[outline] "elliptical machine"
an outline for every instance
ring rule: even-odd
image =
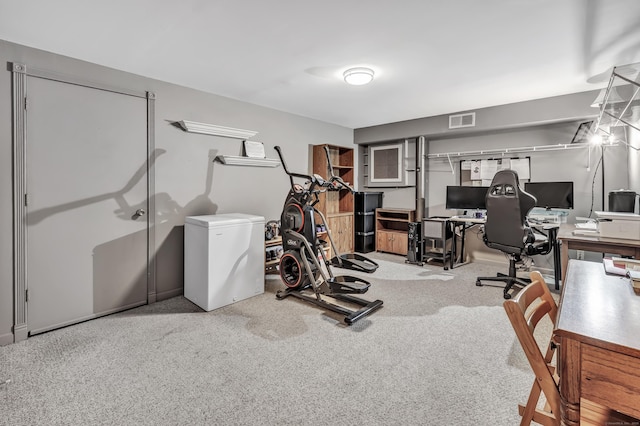
[[[287,195],[281,216],[281,233],[284,252],[280,260],[279,267],[281,279],[287,288],[276,293],[278,300],[291,296],[304,300],[343,315],[345,323],[349,325],[371,313],[382,306],[383,302],[379,299],[372,302],[350,295],[354,294],[362,294],[368,291],[371,283],[357,277],[343,275],[335,276],[331,269],[331,262],[327,258],[323,248],[327,243],[317,238],[315,215],[319,216],[326,228],[326,221],[324,215],[313,207],[319,201],[318,194],[325,191],[337,191],[341,189],[352,189],[341,179],[333,175],[328,182],[318,175],[309,175],[289,172],[280,148],[275,146],[284,170],[290,178],[291,188]],[[361,307],[356,310],[324,300],[323,295]],[[308,180],[306,187],[294,182],[294,177]],[[328,226],[327,231],[332,248],[336,250]]]

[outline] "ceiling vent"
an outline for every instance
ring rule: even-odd
[[[471,113],[457,114],[449,116],[449,129],[455,129],[469,127],[475,127],[475,112]]]

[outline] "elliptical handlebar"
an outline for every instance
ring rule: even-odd
[[[309,180],[313,184],[317,184],[317,179],[313,176],[305,174],[295,173],[289,171],[279,146],[275,146],[274,148],[277,152],[282,165],[285,172],[290,178],[292,189],[294,186],[293,177],[301,178]]]
[[[356,191],[349,185],[339,176],[334,174],[334,169],[332,163],[328,146],[324,146],[325,153],[327,158],[328,170],[330,174],[330,178],[329,181],[334,189],[335,190],[345,189],[353,193]],[[339,185],[335,185],[336,182]]]
[[[289,171],[279,146],[275,146],[274,148],[277,152],[284,170],[285,172],[290,178],[291,187],[294,188],[294,183],[293,178],[295,177],[305,179],[309,181],[310,185],[308,189],[311,192],[323,192],[314,188],[318,187],[325,188],[327,190],[338,190],[332,181],[325,181],[321,176],[317,175],[310,175],[292,172]]]

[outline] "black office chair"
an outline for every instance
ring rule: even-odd
[[[486,196],[487,219],[484,228],[483,240],[487,246],[504,252],[509,257],[509,270],[507,275],[499,273],[493,277],[477,277],[476,286],[481,286],[483,281],[498,281],[505,282],[504,293],[504,299],[511,299],[509,292],[514,285],[526,286],[531,280],[516,277],[516,263],[521,262],[523,256],[528,256],[540,254],[548,254],[552,248],[552,243],[547,239],[541,239],[537,240],[533,230],[527,223],[526,216],[536,203],[536,198],[520,188],[517,172],[508,169],[496,172]]]

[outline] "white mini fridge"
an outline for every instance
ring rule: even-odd
[[[185,217],[184,244],[184,296],[207,312],[256,295],[264,293],[265,271],[264,262],[265,257],[264,238],[265,221],[264,217],[238,213]]]

